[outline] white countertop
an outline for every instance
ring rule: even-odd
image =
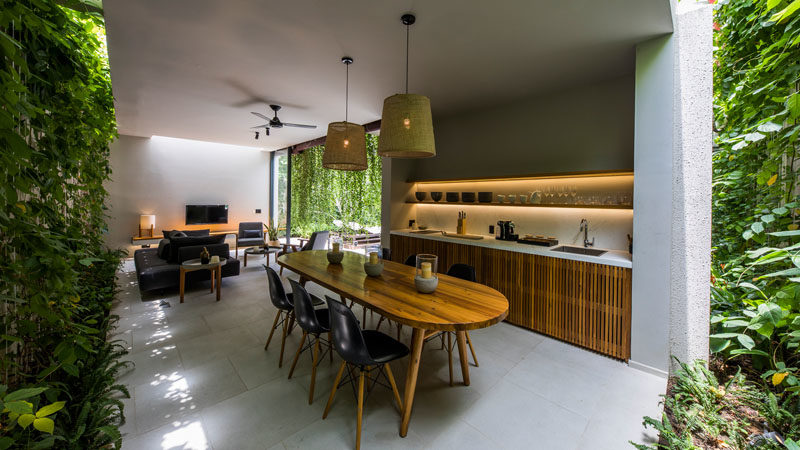
[[[444,236],[440,233],[416,233],[409,230],[393,230],[391,234],[403,236],[442,241],[510,251],[587,262],[627,268],[632,268],[632,262],[631,255],[626,251],[599,249],[607,251],[603,255],[595,256],[552,251],[552,247],[546,247],[509,241],[496,240],[493,235],[484,235],[484,239],[477,240]]]

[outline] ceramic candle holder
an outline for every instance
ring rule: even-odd
[[[365,262],[363,266],[364,266],[364,270],[367,275],[373,277],[377,277],[381,275],[384,266],[383,263],[371,264],[369,262]]]
[[[327,253],[327,259],[330,264],[340,264],[342,261],[344,256],[344,252],[341,251],[337,252],[333,252],[331,251]]]
[[[438,276],[433,276],[429,278],[424,278],[420,276],[415,276],[415,285],[418,292],[428,294],[433,293],[436,289],[438,285]]]

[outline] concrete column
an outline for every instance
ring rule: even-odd
[[[712,151],[713,54],[712,9],[707,5],[681,1],[676,14],[675,112],[672,171],[673,193],[670,310],[670,353],[681,360],[708,359],[709,351],[708,347],[710,280]]]

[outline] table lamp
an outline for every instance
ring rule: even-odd
[[[154,236],[155,219],[155,215],[140,215],[139,230],[139,238],[144,236],[143,232],[149,230],[149,236],[152,237]]]

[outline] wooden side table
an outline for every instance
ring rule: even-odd
[[[193,259],[182,262],[180,268],[180,303],[184,303],[185,279],[185,273],[200,270],[209,270],[211,273],[211,291],[213,294],[216,283],[216,301],[220,301],[221,291],[221,268],[227,263],[227,259],[222,259],[217,263],[202,264],[200,259]]]

